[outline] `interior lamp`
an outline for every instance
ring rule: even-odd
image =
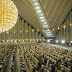
[[[65,40],[62,40],[61,43],[64,44],[65,42]]]
[[[58,40],[56,40],[56,43],[58,43]]]
[[[16,24],[18,17],[18,11],[15,4],[14,5],[13,1],[9,0],[0,0],[0,32],[4,31],[2,32],[7,31],[10,29]]]

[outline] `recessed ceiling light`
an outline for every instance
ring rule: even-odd
[[[41,22],[46,22],[45,19],[42,19]]]
[[[34,2],[37,0],[32,0]]]
[[[37,13],[41,13],[41,10],[37,10]]]
[[[41,13],[39,13],[38,16],[40,16],[40,17],[44,15]]]
[[[37,10],[40,10],[40,7],[38,6],[34,8]]]
[[[34,2],[34,6],[37,6],[38,5],[37,1],[35,4]]]
[[[44,17],[40,17],[40,19],[44,19]]]

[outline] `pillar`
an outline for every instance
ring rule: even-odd
[[[64,41],[65,39],[65,27],[64,29]]]
[[[34,27],[32,33],[33,31],[33,39],[35,39],[35,30]]]
[[[0,44],[1,42],[1,32],[0,34]]]
[[[68,41],[68,25],[67,27],[67,43]],[[68,19],[67,17],[67,21],[68,23]]]
[[[36,31],[36,39],[38,39],[38,31]]]
[[[18,41],[20,38],[20,30],[19,32],[20,28],[20,17],[18,15]]]
[[[25,26],[25,32],[26,30],[25,34],[25,38],[27,42],[28,40],[28,23],[26,21]]]
[[[31,38],[31,25],[29,25],[29,41]]]
[[[22,39],[24,39],[24,29],[23,31],[24,27],[24,20],[22,18]]]

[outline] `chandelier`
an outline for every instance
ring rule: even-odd
[[[14,5],[13,1],[9,0],[0,0],[0,32],[4,31],[2,32],[7,31],[10,29],[16,24],[18,17],[18,11],[15,4]]]

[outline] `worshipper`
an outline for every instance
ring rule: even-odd
[[[47,60],[45,56],[44,61],[44,63],[47,63]]]
[[[62,67],[62,72],[66,72],[65,71]]]
[[[47,67],[45,66],[44,72],[47,72]]]
[[[0,72],[2,72],[2,64],[0,64]]]
[[[72,72],[72,59],[71,62],[70,66],[71,72]]]
[[[41,65],[39,60],[38,59],[38,63],[36,67],[37,71],[41,71]]]
[[[49,59],[48,64],[48,70],[50,67],[51,61]]]
[[[42,59],[41,52],[39,52],[37,58],[39,59],[40,63],[41,65],[42,63]]]
[[[54,61],[51,65],[51,72],[55,72],[55,68]]]

